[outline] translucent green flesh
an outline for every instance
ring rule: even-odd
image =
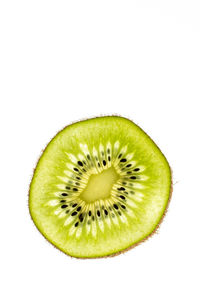
[[[53,244],[67,254],[77,257],[94,257],[110,255],[123,250],[143,240],[154,230],[162,217],[170,197],[171,177],[169,165],[163,155],[151,139],[137,126],[129,120],[119,117],[102,117],[77,123],[69,126],[57,134],[55,138],[49,143],[38,163],[31,184],[29,205],[32,218],[40,232]]]

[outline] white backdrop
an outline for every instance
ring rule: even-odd
[[[1,281],[0,298],[4,300],[11,299],[133,299],[141,300],[200,299],[199,278],[200,261],[199,257],[200,205],[199,181],[200,177],[199,107],[200,95],[200,8],[198,0],[138,1],[101,0],[47,1],[42,0],[26,1],[1,0],[0,5],[0,117],[1,143],[0,151],[1,197],[0,222],[1,233],[0,262]],[[42,150],[57,131],[74,121],[104,114],[118,114],[130,118],[145,130],[159,146],[167,158],[173,170],[174,190],[168,213],[157,234],[144,243],[129,252],[113,258],[90,260],[77,260],[64,255],[48,243],[35,228],[29,216],[27,201],[28,190],[33,170]]]

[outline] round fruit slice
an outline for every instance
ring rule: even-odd
[[[82,258],[101,257],[116,254],[136,245],[155,231],[163,216],[169,200],[171,189],[171,174],[168,162],[155,144],[138,126],[129,120],[121,117],[114,116],[110,117],[101,117],[79,122],[66,127],[55,136],[48,145],[42,155],[35,170],[30,187],[29,202],[30,214],[36,226],[48,241],[68,255]]]

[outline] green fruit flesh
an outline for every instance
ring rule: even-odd
[[[125,250],[143,240],[153,232],[161,220],[167,206],[170,195],[171,183],[171,174],[169,165],[162,153],[151,139],[136,125],[128,119],[112,116],[114,117],[102,117],[79,122],[69,126],[58,133],[50,142],[43,153],[36,167],[30,188],[29,206],[32,219],[41,233],[54,245],[68,255],[83,258],[108,256]]]

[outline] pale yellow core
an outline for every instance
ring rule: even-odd
[[[81,192],[80,198],[87,202],[94,202],[94,201],[102,199],[102,200],[110,197],[110,194],[113,184],[118,180],[119,176],[116,171],[114,167],[113,167],[108,168],[110,169],[104,170],[99,174],[95,174],[90,176],[89,180],[86,187],[82,193]]]

